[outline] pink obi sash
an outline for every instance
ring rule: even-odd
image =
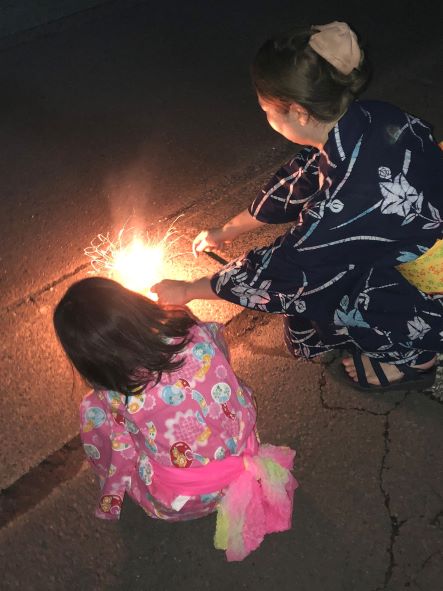
[[[258,547],[266,534],[290,529],[292,520],[293,499],[294,491],[298,485],[291,473],[296,452],[285,446],[259,445],[254,432],[250,434],[245,451],[239,456],[231,456],[222,460],[214,460],[199,468],[179,468],[165,466],[150,460],[153,467],[153,477],[150,489],[151,494],[165,505],[171,506],[176,498],[208,494],[223,490],[224,493],[217,508],[217,522],[214,542],[215,548],[226,550],[227,561],[236,561],[241,560]]]

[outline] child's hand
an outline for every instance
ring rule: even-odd
[[[198,256],[198,253],[202,252],[206,250],[217,249],[221,248],[225,243],[229,242],[229,241],[223,228],[214,228],[200,232],[194,240],[192,248],[194,256]]]
[[[171,305],[175,305],[179,306],[184,305],[189,301],[188,292],[188,282],[184,281],[172,280],[166,279],[152,286],[150,291],[157,294],[159,304]]]

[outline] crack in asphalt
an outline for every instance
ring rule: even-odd
[[[384,505],[390,521],[390,532],[389,543],[387,549],[389,560],[384,576],[383,585],[376,588],[375,591],[386,591],[396,565],[394,549],[396,539],[398,536],[401,528],[407,521],[407,519],[401,520],[392,512],[390,495],[384,483],[384,473],[386,469],[386,461],[390,451],[390,415],[405,401],[410,392],[406,392],[401,400],[394,403],[393,407],[384,412],[378,412],[359,407],[346,407],[335,405],[331,405],[326,402],[324,395],[324,387],[326,383],[326,369],[323,365],[319,382],[320,400],[322,407],[327,410],[358,412],[374,416],[385,416],[383,436],[384,452],[381,460],[379,472],[379,487],[383,497]],[[434,520],[438,523],[442,512],[435,516]]]
[[[417,579],[420,574],[424,571],[427,565],[434,557],[439,555],[443,555],[443,553],[440,549],[439,551],[436,551],[431,554],[424,560],[419,568],[415,574],[405,583],[405,587],[410,587],[412,583],[413,584],[420,589],[422,589],[421,585],[417,582]]]
[[[87,463],[80,436],[76,435],[61,448],[46,458],[7,488],[1,490],[0,499],[0,529],[11,524],[17,518],[34,508],[47,497],[61,484],[73,478]]]
[[[390,495],[384,484],[384,473],[386,469],[386,460],[390,452],[390,414],[406,399],[407,393],[404,398],[395,405],[395,407],[386,412],[385,419],[383,436],[384,442],[384,452],[381,463],[379,473],[379,487],[384,499],[384,503],[390,522],[391,528],[389,544],[387,551],[389,558],[388,566],[385,573],[383,587],[377,587],[375,591],[381,591],[386,590],[396,564],[394,552],[395,541],[399,534],[401,528],[407,521],[407,519],[399,521],[396,515],[392,513]]]
[[[352,411],[359,412],[365,414],[369,414],[375,416],[385,416],[397,407],[394,407],[388,411],[382,412],[373,411],[369,409],[360,407],[344,407],[336,405],[332,406],[327,403],[324,397],[323,387],[326,383],[325,369],[323,366],[322,369],[320,379],[320,400],[323,408],[327,410],[348,411]],[[402,402],[405,398],[400,401]]]
[[[443,514],[443,510],[442,510],[438,512],[429,522],[430,525],[435,526],[441,529],[443,529],[443,524],[441,518],[442,520]]]
[[[79,266],[72,271],[43,286],[43,287],[36,291],[16,301],[0,310],[0,314],[7,313],[14,311],[20,307],[28,303],[35,304],[38,297],[49,291],[64,281],[73,277],[90,266],[89,262]]]

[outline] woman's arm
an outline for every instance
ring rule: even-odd
[[[195,255],[207,249],[215,248],[219,248],[225,243],[231,242],[241,234],[254,230],[265,224],[259,221],[251,215],[249,211],[246,209],[227,222],[224,226],[200,232],[193,242],[193,251]]]
[[[231,240],[242,234],[256,229],[266,224],[258,220],[252,216],[247,208],[240,213],[225,224],[223,228],[224,235],[228,237],[227,239]]]
[[[155,285],[151,289],[152,293],[157,293],[160,304],[171,305],[184,305],[189,302],[196,299],[222,299],[211,289],[210,277],[202,277],[194,281],[189,282],[172,280],[166,279]]]

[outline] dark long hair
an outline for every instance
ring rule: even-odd
[[[259,96],[273,103],[283,112],[287,112],[291,103],[297,102],[312,116],[318,121],[329,122],[338,119],[346,110],[349,105],[366,87],[370,79],[371,69],[366,56],[363,50],[361,64],[348,75],[341,73],[332,65],[314,51],[309,45],[309,39],[316,29],[310,26],[299,26],[286,33],[274,37],[265,42],[258,51],[251,68],[251,73],[254,86]]]
[[[77,282],[71,285],[55,309],[53,319],[55,330],[61,344],[68,357],[78,371],[91,386],[116,391],[128,395],[151,382],[157,383],[161,378],[162,372],[170,372],[180,367],[184,361],[174,358],[189,342],[188,331],[196,322],[183,308],[165,308],[141,295],[125,288],[117,282],[101,277],[91,277]]]

